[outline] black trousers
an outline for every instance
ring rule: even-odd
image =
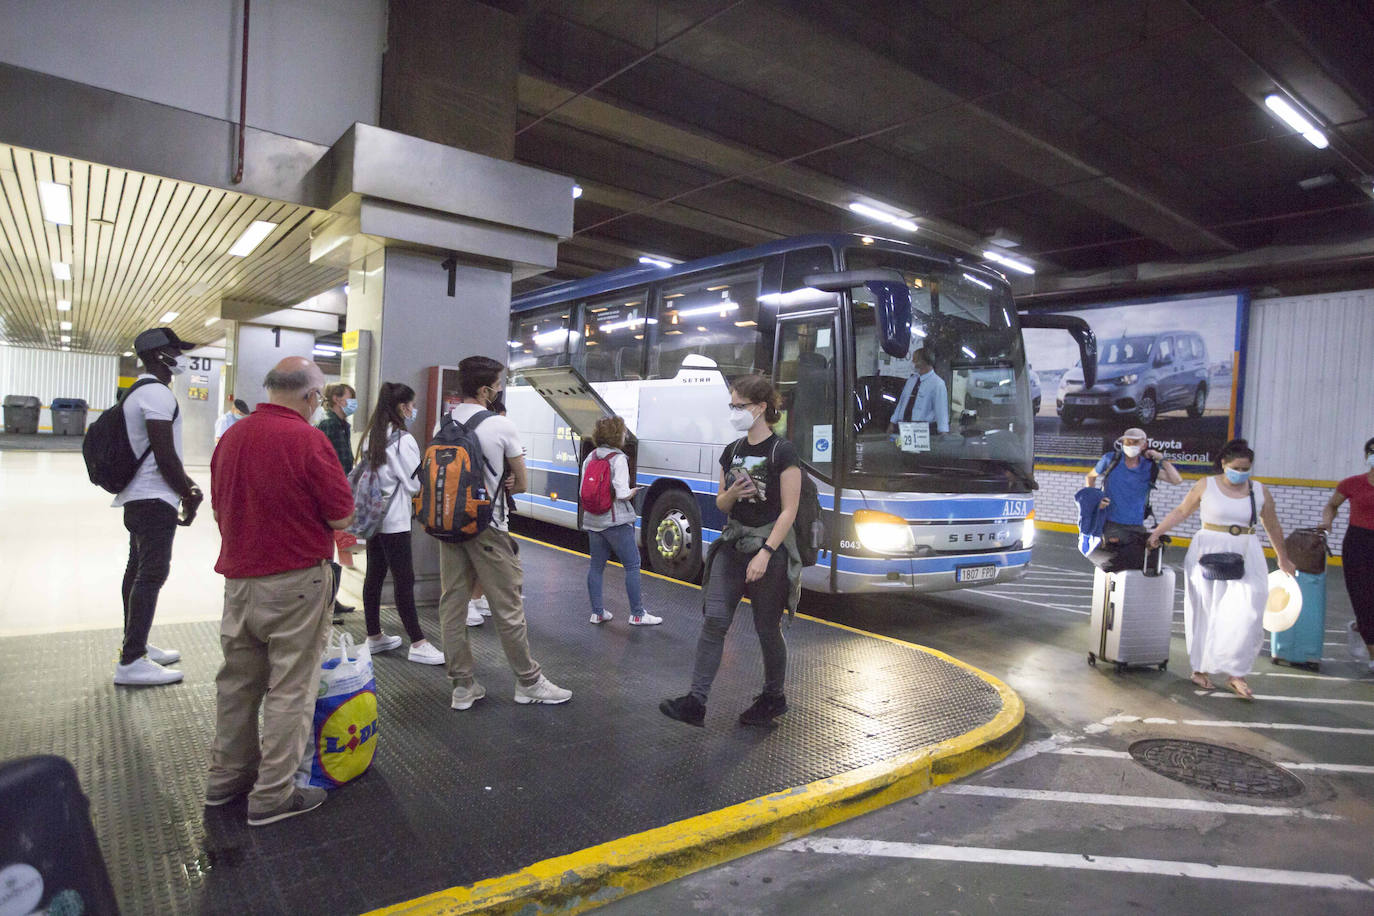
[[[1342,543],[1342,563],[1345,582],[1355,615],[1358,628],[1366,644],[1374,644],[1374,529],[1353,526],[1348,527]]]
[[[419,622],[414,599],[414,575],[411,540],[412,532],[407,531],[390,534],[376,533],[367,539],[366,555],[367,565],[363,589],[363,597],[366,632],[370,635],[380,633],[380,600],[383,583],[388,570],[391,574],[397,611],[412,643],[425,638]]]
[[[124,525],[130,534],[128,559],[122,585],[124,617],[124,639],[120,659],[121,664],[131,663],[146,653],[147,638],[152,624],[160,591],[169,574],[172,546],[177,524],[178,510],[160,499],[134,500],[124,505]]]

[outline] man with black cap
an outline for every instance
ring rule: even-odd
[[[226,400],[227,411],[217,419],[214,432],[214,442],[216,446],[227,430],[238,420],[248,415],[250,410],[246,402],[237,398],[231,393]]]
[[[161,685],[181,681],[183,672],[166,667],[181,659],[177,651],[157,648],[147,642],[161,588],[168,577],[175,527],[190,524],[203,496],[182,466],[182,427],[178,404],[169,386],[172,376],[184,373],[190,364],[183,352],[195,346],[180,339],[169,327],[146,329],[135,339],[134,348],[145,368],[123,400],[122,410],[133,454],[145,456],[130,482],[116,496],[112,505],[124,508],[124,524],[130,535],[129,557],[122,585],[124,616],[124,642],[114,675],[114,684],[133,686]]]

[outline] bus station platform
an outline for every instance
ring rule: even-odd
[[[451,710],[444,668],[410,664],[401,650],[374,657],[380,714],[377,751],[370,772],[338,790],[315,812],[260,828],[246,826],[244,800],[210,809],[203,802],[219,660],[218,625],[210,620],[154,626],[154,639],[182,651],[186,681],[168,687],[116,688],[109,677],[118,634],[104,629],[0,638],[0,693],[8,710],[2,758],[50,752],[70,759],[80,776],[109,872],[124,913],[395,913],[418,914],[577,912],[902,799],[991,764],[1012,751],[1021,738],[1023,707],[1017,695],[996,679],[941,653],[800,615],[787,624],[789,712],[770,728],[741,727],[735,720],[760,688],[761,662],[749,614],[738,614],[702,729],[663,717],[658,702],[685,692],[701,617],[699,589],[646,574],[645,606],[665,619],[660,627],[629,628],[620,569],[606,574],[606,600],[616,619],[597,627],[588,623],[584,555],[522,539],[531,648],[551,680],[575,692],[562,706],[519,706],[512,701],[514,682],[492,623],[468,630],[487,697],[465,712]],[[439,630],[433,607],[421,609],[422,623],[437,640]],[[344,626],[360,641],[364,635],[361,609]],[[385,629],[399,631],[393,610],[382,610]],[[219,588],[219,579],[206,570],[206,589]]]

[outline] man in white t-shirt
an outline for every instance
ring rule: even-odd
[[[144,686],[180,682],[183,672],[165,667],[180,660],[178,651],[161,649],[147,642],[160,590],[168,575],[174,535],[178,524],[189,525],[203,496],[182,466],[182,422],[176,398],[168,386],[173,375],[183,374],[190,364],[183,352],[195,346],[184,342],[168,327],[148,329],[136,337],[133,347],[146,368],[121,404],[132,453],[143,457],[132,479],[116,496],[112,505],[124,509],[124,526],[129,532],[129,555],[121,591],[124,613],[124,640],[113,678],[116,685]],[[185,514],[179,519],[179,506]]]
[[[468,603],[476,580],[482,583],[507,659],[518,680],[514,698],[517,703],[561,704],[572,698],[571,692],[550,682],[530,654],[522,595],[522,571],[513,539],[509,535],[506,501],[498,496],[505,485],[503,469],[508,467],[511,479],[507,491],[518,494],[526,489],[526,471],[522,444],[513,421],[491,413],[475,427],[484,455],[483,470],[486,487],[494,506],[491,524],[474,538],[459,542],[439,541],[441,592],[439,610],[448,677],[452,687],[451,708],[466,710],[485,695],[485,688],[475,680],[467,625]],[[504,388],[505,367],[489,357],[472,356],[459,363],[459,381],[463,401],[449,413],[455,422],[465,423],[497,401]]]

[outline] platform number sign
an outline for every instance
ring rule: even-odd
[[[208,372],[212,369],[213,359],[209,357],[199,357],[193,356],[189,358],[189,369],[192,371]]]

